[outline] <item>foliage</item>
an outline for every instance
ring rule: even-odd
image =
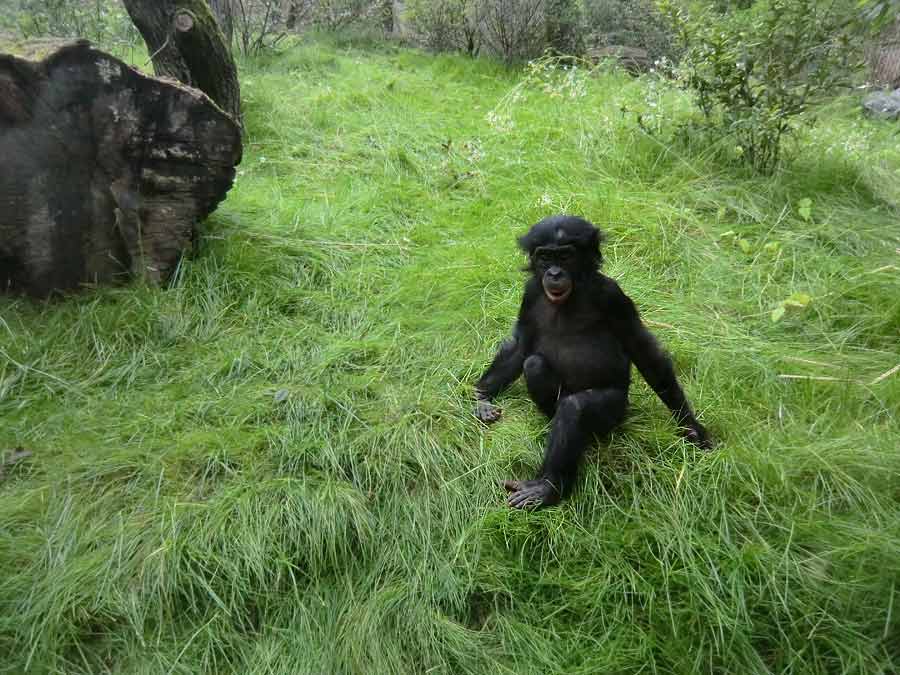
[[[409,0],[406,5],[406,17],[413,31],[422,41],[428,49],[435,51],[459,51],[471,55],[477,54],[480,46],[476,7],[477,0]]]
[[[372,0],[311,0],[311,7],[310,14],[312,23],[319,28],[333,32],[345,28],[367,16],[379,13],[380,9]]]
[[[705,152],[691,154],[639,132],[620,110],[643,103],[648,79],[547,63],[530,69],[508,124],[493,126],[486,115],[523,77],[487,60],[401,49],[363,51],[314,35],[303,43],[247,61],[241,71],[247,143],[236,186],[205,225],[196,250],[164,289],[131,284],[39,303],[0,297],[0,670],[12,673],[437,673],[747,673],[894,673],[900,665],[900,498],[900,373],[896,372],[900,306],[896,282],[900,153],[893,127],[861,119],[854,100],[838,100],[819,112],[824,123],[796,134],[812,152],[775,176],[737,175]],[[501,400],[505,420],[487,430],[472,420],[470,387],[515,319],[523,275],[514,237],[542,216],[562,211],[590,216],[607,230],[606,272],[621,281],[676,362],[679,378],[721,445],[706,455],[680,441],[661,403],[635,373],[628,422],[589,451],[574,499],[541,513],[510,513],[496,482],[538,469],[545,425],[519,382]],[[748,242],[749,250],[720,236],[729,230]]]
[[[745,10],[750,8],[756,0],[713,0],[713,7],[718,11],[724,13],[736,10]]]
[[[823,3],[818,0],[769,0],[755,6],[750,17],[721,16],[709,10],[690,12],[675,0],[664,0],[659,4],[675,28],[684,51],[680,70],[683,83],[694,92],[707,129],[715,129],[733,139],[740,156],[758,172],[771,172],[779,162],[783,137],[794,130],[811,103],[848,81],[850,61],[853,54],[852,33],[854,13],[840,3]]]
[[[544,26],[544,45],[555,54],[559,55],[576,56],[582,54],[584,50],[583,25],[582,11],[578,0],[546,0]]]
[[[547,0],[476,0],[476,9],[481,37],[486,47],[494,54],[508,64],[541,55],[545,47],[542,33],[545,27],[545,12]]]
[[[671,57],[673,52],[671,29],[660,12],[651,0],[585,0],[585,20],[586,28],[599,46],[620,45],[645,49],[653,60],[664,56]]]
[[[233,21],[238,47],[244,55],[252,55],[259,54],[262,50],[272,48],[285,37],[282,0],[231,0]]]
[[[860,0],[859,4],[862,10],[864,20],[870,23],[870,24],[875,31],[881,30],[892,22],[900,20],[900,0]]]
[[[496,2],[485,0],[410,0],[407,4],[406,15],[414,32],[428,48],[434,51],[460,51],[473,56],[482,49],[510,63],[537,56],[548,49],[558,54],[576,55],[582,51],[580,8],[576,0],[503,0]]]
[[[234,17],[238,47],[246,55],[254,55],[274,47],[284,39],[288,32],[311,26],[330,32],[338,32],[362,20],[385,22],[388,17],[384,14],[386,6],[383,1],[371,0],[230,0]]]
[[[130,20],[120,0],[13,0],[12,5],[5,8],[6,20],[25,38],[46,37],[82,37],[102,45],[121,44],[132,44],[139,39],[139,35]]]

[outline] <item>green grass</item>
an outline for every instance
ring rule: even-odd
[[[896,127],[858,121],[854,101],[840,99],[821,112],[823,126],[796,139],[793,162],[772,178],[752,177],[708,153],[644,135],[620,109],[646,106],[648,83],[608,72],[584,80],[586,96],[573,99],[525,86],[525,99],[496,109],[521,76],[482,61],[318,40],[242,68],[248,143],[236,186],[205,227],[198,251],[165,289],[127,286],[44,303],[0,299],[0,449],[21,446],[34,453],[0,477],[0,672],[71,673],[893,673],[900,664],[900,373],[874,381],[900,362],[900,229]],[[720,446],[707,455],[681,442],[664,408],[642,381],[633,388],[631,417],[619,433],[590,452],[577,495],[561,506],[532,514],[508,511],[496,481],[536,470],[546,427],[519,383],[503,398],[504,420],[487,430],[471,418],[471,387],[515,317],[522,278],[514,238],[538,218],[561,211],[586,215],[608,232],[606,272],[619,279],[675,358],[680,379]],[[793,293],[808,293],[813,301],[773,323],[770,312]],[[678,119],[685,101],[666,93],[662,113]],[[812,200],[810,221],[800,216],[798,201]]]

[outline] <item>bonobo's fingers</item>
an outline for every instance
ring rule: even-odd
[[[542,502],[538,496],[529,493],[525,491],[520,491],[513,494],[508,498],[508,504],[510,508],[525,509],[535,509],[542,505]]]
[[[478,400],[476,403],[475,412],[475,416],[481,421],[487,424],[490,424],[500,419],[501,415],[501,409],[489,401],[485,400]]]
[[[511,508],[528,509],[534,509],[559,503],[560,494],[552,482],[546,479],[525,481],[505,481],[504,485],[511,493],[506,501]]]
[[[520,481],[514,480],[504,480],[501,484],[507,491],[512,492],[519,490],[520,485]]]

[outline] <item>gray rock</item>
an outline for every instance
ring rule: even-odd
[[[648,71],[653,65],[648,50],[640,48],[621,45],[610,45],[587,49],[587,55],[594,63],[609,59],[617,61],[628,71],[634,74]]]
[[[874,118],[892,120],[900,118],[900,88],[892,92],[884,91],[875,92],[867,96],[863,102],[863,107],[866,113]]]

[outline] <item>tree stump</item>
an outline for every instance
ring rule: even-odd
[[[62,47],[38,63],[0,53],[0,290],[22,291],[35,296],[133,277],[161,283],[173,272],[183,252],[191,246],[196,223],[212,212],[230,189],[242,151],[240,128],[202,92],[172,81],[147,76],[81,40]]]
[[[236,66],[224,34],[212,12],[207,0],[123,0],[126,9],[145,41],[157,75],[175,78],[181,82],[198,88],[205,93],[240,124],[240,93]]]

